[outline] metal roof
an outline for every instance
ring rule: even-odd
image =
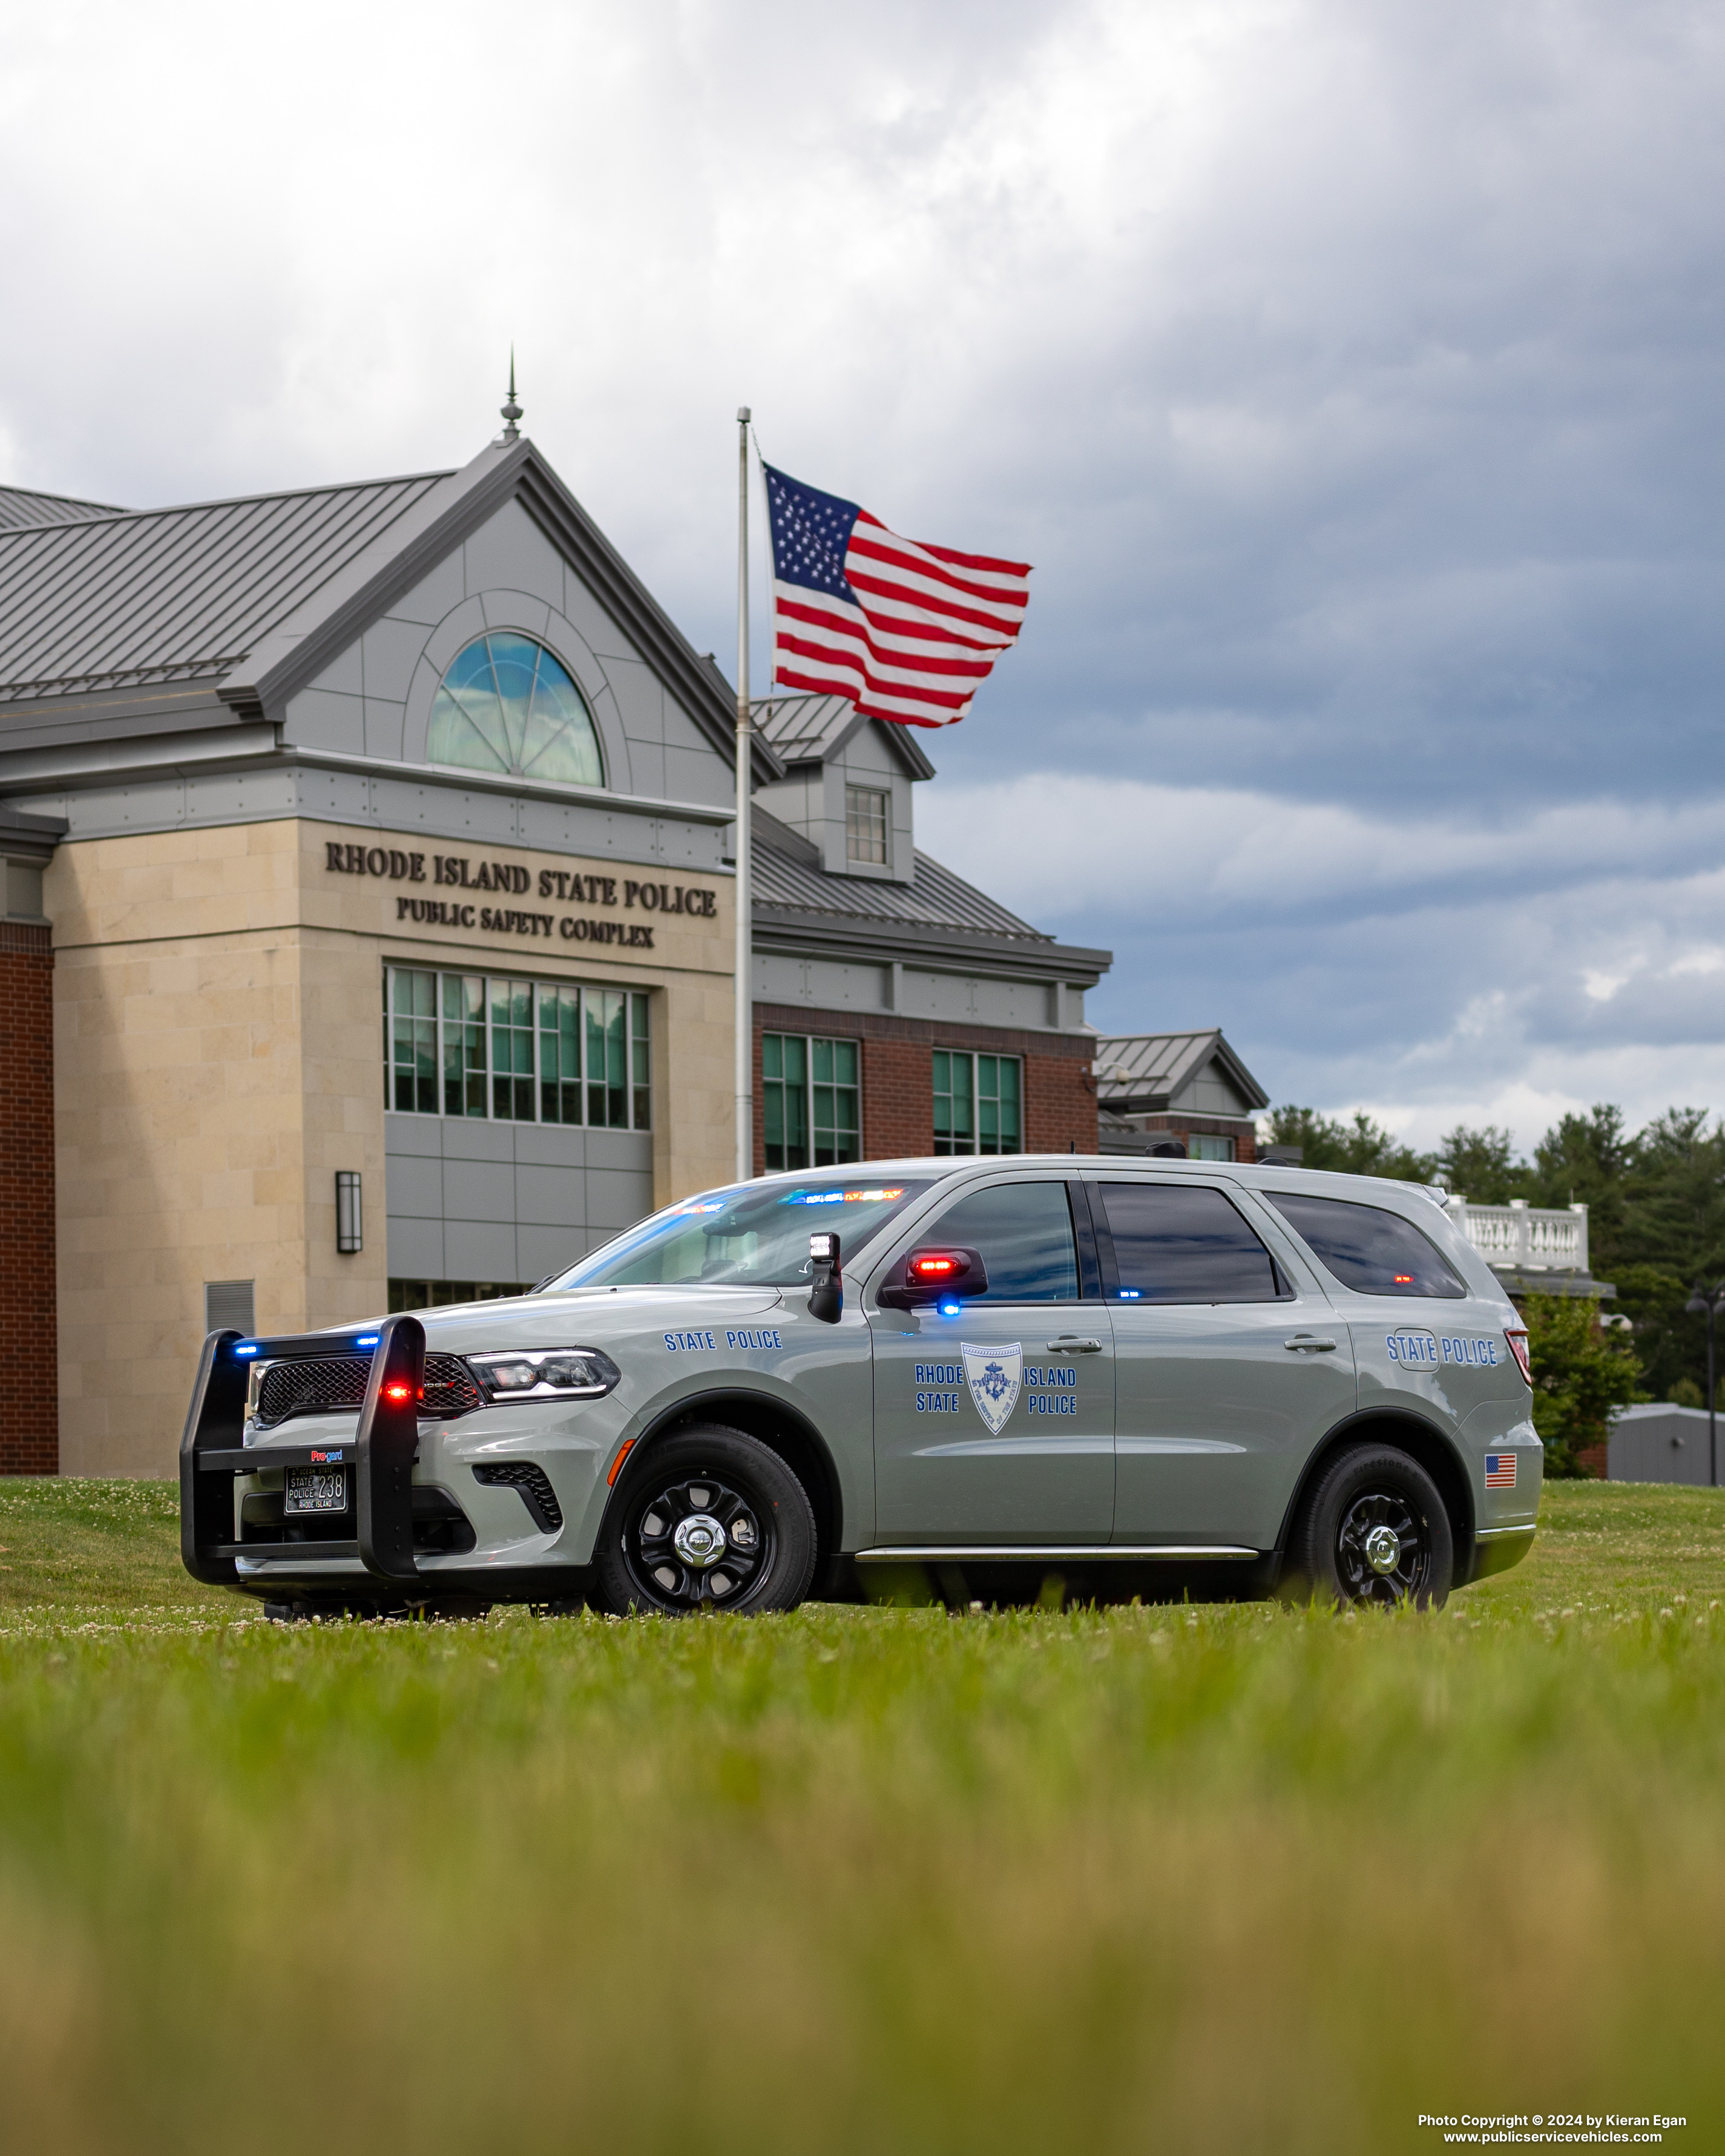
[[[840,752],[850,740],[865,725],[877,725],[916,778],[933,778],[936,769],[908,727],[860,716],[852,701],[834,695],[796,694],[774,696],[751,704],[752,716],[756,728],[787,765],[807,762],[824,762]]]
[[[834,875],[791,856],[763,834],[754,860],[756,905],[840,916],[875,923],[900,921],[1051,945],[1051,940],[919,850],[915,855],[915,877],[910,884]]]
[[[451,475],[439,473],[136,512],[95,511],[31,529],[0,530],[0,697],[18,700],[151,682],[219,678],[389,526]]]
[[[1252,1108],[1268,1106],[1269,1096],[1225,1040],[1219,1027],[1199,1031],[1128,1036],[1098,1036],[1094,1055],[1099,1105],[1117,1107],[1146,1099],[1171,1099],[1211,1060],[1220,1061],[1230,1082]]]
[[[113,506],[87,502],[78,499],[17,488],[0,487],[0,531],[77,522],[119,513]]]

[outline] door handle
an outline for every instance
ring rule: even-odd
[[[1337,1347],[1336,1340],[1303,1332],[1287,1337],[1283,1342],[1284,1348],[1292,1352],[1307,1353],[1333,1352]]]
[[[1075,1354],[1101,1353],[1101,1342],[1097,1338],[1065,1333],[1050,1340],[1046,1343],[1049,1353]]]

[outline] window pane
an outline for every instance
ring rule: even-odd
[[[579,991],[572,988],[542,984],[536,990],[539,1024],[539,1086],[541,1121],[550,1123],[578,1124],[581,1119],[580,1073]]]
[[[858,862],[886,865],[888,860],[888,794],[885,791],[847,785],[845,791],[847,860]]]
[[[1360,1292],[1384,1296],[1461,1297],[1467,1291],[1432,1243],[1411,1223],[1384,1209],[1347,1201],[1280,1194],[1271,1198],[1266,1199],[1283,1215],[1337,1279]]]
[[[434,973],[417,969],[390,968],[389,989],[392,1014],[390,1032],[390,1106],[399,1112],[435,1113],[437,1110],[437,1055]]]
[[[843,1164],[861,1159],[860,1092],[856,1081],[858,1056],[856,1042],[816,1040],[811,1043],[812,1158],[816,1167]]]
[[[920,1240],[960,1245],[980,1250],[990,1284],[984,1299],[990,1302],[1046,1302],[1078,1300],[1079,1292],[1073,1231],[1065,1185],[1058,1181],[997,1185],[959,1200]]]
[[[442,976],[444,1111],[446,1115],[483,1117],[486,1115],[484,983],[482,978],[448,974]]]
[[[1106,1183],[1099,1188],[1114,1247],[1118,1292],[1122,1300],[1155,1303],[1257,1302],[1277,1299],[1277,1283],[1270,1255],[1236,1209],[1220,1191],[1197,1185]]]
[[[967,1054],[937,1050],[933,1053],[934,1090],[934,1151],[937,1155],[969,1154],[977,1152],[973,1104],[974,1059]]]
[[[496,1119],[532,1121],[534,1116],[534,1030],[531,988],[529,984],[493,978],[490,983],[492,1113]]]
[[[1189,1157],[1197,1159],[1219,1161],[1233,1161],[1236,1156],[1236,1141],[1230,1137],[1202,1134],[1189,1134],[1187,1141]]]
[[[631,1080],[634,1105],[634,1127],[639,1131],[651,1128],[650,1053],[649,1001],[644,994],[635,994],[630,998],[632,1017]]]

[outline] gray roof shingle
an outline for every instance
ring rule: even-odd
[[[28,529],[0,529],[0,697],[16,700],[147,682],[218,678],[449,475],[439,473],[137,512],[96,511]]]

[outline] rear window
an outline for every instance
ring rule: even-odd
[[[1271,1255],[1222,1192],[1201,1184],[1103,1183],[1097,1187],[1113,1250],[1117,1280],[1114,1292],[1122,1302],[1200,1304],[1263,1301],[1278,1300],[1280,1290]]]
[[[1281,1213],[1335,1276],[1347,1286],[1365,1294],[1410,1297],[1464,1297],[1468,1291],[1433,1244],[1412,1223],[1388,1209],[1348,1201],[1291,1194],[1263,1193],[1266,1201]]]

